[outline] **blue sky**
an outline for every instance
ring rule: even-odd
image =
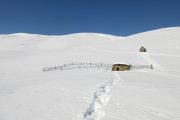
[[[43,34],[54,34],[58,35],[74,33],[83,32],[94,32],[125,36],[141,32],[160,28],[180,26],[180,0],[0,0],[0,34],[4,34],[22,32],[28,33]]]

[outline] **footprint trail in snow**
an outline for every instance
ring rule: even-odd
[[[90,105],[87,109],[82,116],[76,118],[73,120],[99,120],[106,114],[103,112],[103,108],[109,101],[110,97],[109,92],[113,86],[116,82],[121,80],[118,74],[116,73],[118,72],[114,72],[114,79],[111,80],[106,82],[106,83],[100,86],[94,94],[93,99]]]

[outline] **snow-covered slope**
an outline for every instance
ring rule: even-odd
[[[59,36],[53,36],[19,33],[7,35],[0,35],[0,120],[121,120],[119,119],[128,120],[180,120],[180,74],[180,27],[174,27],[150,31],[126,37],[121,37],[96,33],[81,33]],[[134,65],[153,65],[153,69],[140,69],[123,72],[114,72],[110,71],[108,66],[118,62]],[[149,51],[146,53],[139,53],[138,50],[142,45]],[[54,68],[47,72],[43,72],[43,68]],[[57,67],[62,65],[66,70]]]

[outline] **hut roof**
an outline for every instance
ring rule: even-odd
[[[129,63],[123,62],[117,62],[113,63],[113,65],[131,65]]]
[[[147,49],[143,46],[141,46],[140,49]]]

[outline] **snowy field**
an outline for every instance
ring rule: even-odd
[[[97,33],[81,33],[59,36],[50,36],[31,34],[19,33],[7,35],[0,35],[0,120],[180,120],[180,33],[180,27],[174,27],[150,31],[133,35],[126,37],[121,37]],[[135,69],[128,71],[111,72],[111,65],[118,62],[124,62],[133,65],[153,65],[153,69]],[[138,49],[142,46],[148,49],[146,53],[140,53]],[[42,71],[46,68],[52,68],[48,71]]]

